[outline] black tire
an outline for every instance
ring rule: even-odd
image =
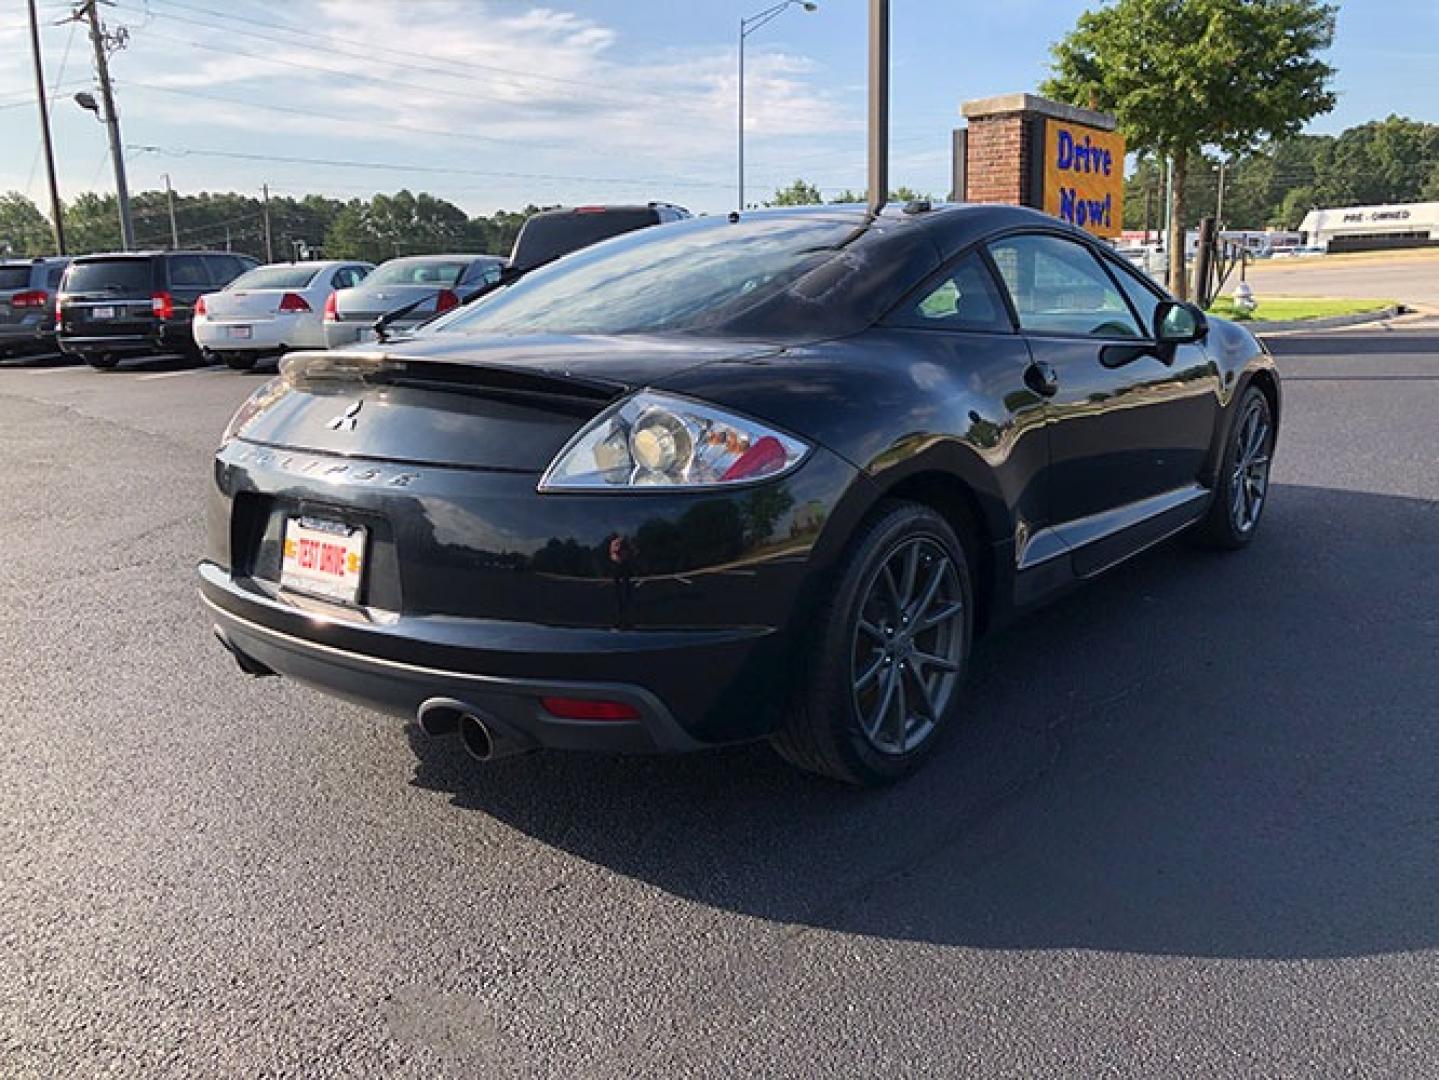
[[[257,362],[256,356],[250,353],[236,352],[231,352],[222,355],[226,366],[233,370],[242,372],[252,370]]]
[[[1263,510],[1268,501],[1269,471],[1275,444],[1275,430],[1272,411],[1268,398],[1258,387],[1250,386],[1234,406],[1235,418],[1228,434],[1216,481],[1214,496],[1208,512],[1195,531],[1195,538],[1203,545],[1224,550],[1239,550],[1251,543],[1261,523]],[[1253,423],[1260,427],[1256,446]]]
[[[113,370],[118,364],[119,358],[113,354],[93,353],[86,355],[86,361],[94,370],[105,371]]]
[[[956,721],[973,631],[973,589],[967,545],[944,518],[926,505],[888,500],[860,527],[839,567],[834,588],[816,617],[814,639],[806,656],[804,672],[783,728],[771,738],[779,755],[798,768],[855,785],[878,786],[899,781],[922,765]],[[898,594],[918,596],[909,609],[915,621],[908,631],[899,627],[900,617],[882,614],[906,610]],[[910,693],[918,705],[930,704],[928,715],[918,710],[910,718]],[[909,551],[917,552],[914,572],[905,575]],[[945,620],[926,630],[920,625],[941,614]],[[912,581],[896,581],[892,564]]]

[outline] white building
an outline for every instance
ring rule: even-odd
[[[1336,252],[1439,245],[1439,202],[1428,202],[1313,210],[1306,216],[1300,227],[1310,245]]]

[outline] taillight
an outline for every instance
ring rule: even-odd
[[[152,312],[158,319],[169,320],[174,317],[174,304],[172,295],[167,292],[152,293]]]
[[[197,300],[194,306],[194,316],[201,317],[208,315],[208,310],[205,297],[201,296]]]
[[[278,311],[283,312],[311,312],[311,307],[303,297],[294,293],[285,293],[280,302]]]
[[[337,297],[336,293],[332,292],[327,297],[323,311],[323,321],[330,322],[335,322],[339,321],[337,306]]]
[[[545,696],[540,699],[545,710],[553,716],[560,719],[588,721],[627,721],[641,719],[638,710],[630,704],[608,700]]]
[[[13,308],[43,308],[48,304],[49,294],[43,290],[32,290],[13,295],[10,302]]]
[[[456,293],[449,289],[440,289],[436,296],[436,312],[439,313],[447,311],[459,305],[459,299]]]

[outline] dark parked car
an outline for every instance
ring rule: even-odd
[[[861,209],[828,207],[698,219],[609,241],[538,270],[388,349],[292,354],[232,420],[218,452],[201,591],[221,638],[251,674],[282,673],[420,722],[429,733],[456,732],[481,759],[539,747],[680,751],[767,736],[792,763],[848,782],[879,784],[911,772],[962,717],[961,687],[975,635],[1181,531],[1228,549],[1248,545],[1259,526],[1280,412],[1280,387],[1270,355],[1248,331],[1171,300],[1102,244],[1050,217],[1014,207],[914,207],[869,218]]]
[[[63,278],[59,302],[58,342],[64,352],[82,357],[96,369],[113,369],[124,357],[180,351],[197,359],[201,356],[192,334],[193,306],[201,295],[218,290],[259,263],[251,257],[226,252],[166,251],[93,255],[75,258]]]
[[[331,348],[375,339],[374,323],[383,315],[391,315],[390,325],[396,335],[459,305],[462,297],[498,280],[505,260],[496,256],[464,254],[402,257],[388,260],[374,270],[358,285],[332,292],[324,307],[323,324],[326,343]]]
[[[518,276],[567,254],[606,239],[651,226],[691,218],[689,211],[669,203],[653,202],[639,205],[594,205],[568,208],[562,207],[539,212],[526,219],[516,239],[506,270],[506,274]]]
[[[0,262],[0,358],[50,351],[55,340],[55,302],[61,278],[70,259],[55,257]]]

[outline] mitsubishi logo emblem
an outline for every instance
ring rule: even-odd
[[[330,420],[326,425],[329,430],[336,431],[353,431],[357,423],[357,416],[363,405],[363,400],[356,400],[343,413]]]

